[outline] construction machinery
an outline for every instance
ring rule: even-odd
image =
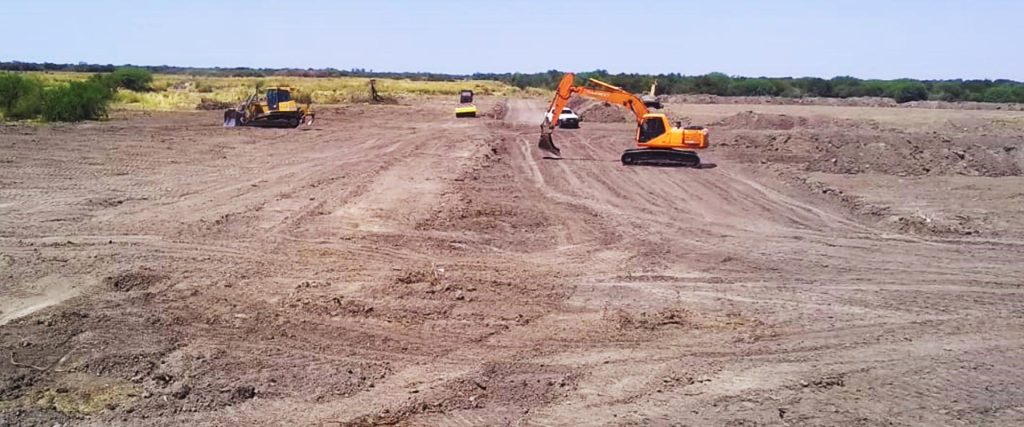
[[[472,90],[462,90],[460,94],[459,105],[455,110],[455,115],[457,118],[470,117],[476,117],[478,109],[473,103],[473,97],[474,95]]]
[[[636,118],[637,126],[635,138],[636,148],[626,150],[620,158],[623,165],[700,166],[700,158],[693,150],[707,148],[709,141],[708,130],[699,126],[682,127],[678,122],[676,126],[671,126],[666,114],[652,113],[640,98],[618,87],[591,78],[586,85],[579,86],[575,85],[575,76],[570,72],[563,76],[548,110],[554,113],[546,118],[541,126],[540,148],[560,158],[560,149],[555,146],[552,135],[562,110],[572,95],[577,95],[621,106],[632,112]]]
[[[258,86],[256,91],[244,102],[237,108],[226,110],[224,114],[224,127],[245,126],[287,128],[294,128],[304,123],[310,126],[315,119],[315,114],[312,110],[310,104],[300,105],[292,96],[292,90],[287,87],[269,87],[261,97]]]
[[[649,93],[641,95],[640,97],[646,107],[650,108],[659,109],[663,108],[663,106],[656,94],[657,81],[655,80],[652,84]]]

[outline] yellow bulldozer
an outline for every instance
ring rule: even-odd
[[[315,119],[315,114],[312,110],[310,104],[300,105],[292,96],[292,89],[287,87],[271,87],[266,90],[264,94],[260,94],[259,88],[244,102],[238,107],[224,111],[224,127],[247,126],[285,128],[294,128],[302,124],[311,125]]]

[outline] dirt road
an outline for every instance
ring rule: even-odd
[[[626,168],[617,161],[632,132],[629,123],[590,123],[554,134],[565,160],[544,160],[535,146],[543,102],[512,99],[505,120],[450,118],[450,105],[411,100],[405,106],[348,106],[325,110],[314,128],[301,130],[221,129],[216,114],[183,113],[119,116],[109,122],[68,126],[0,127],[0,297],[0,424],[196,425],[934,425],[1019,424],[1024,422],[1024,205],[1021,112],[963,112],[938,131],[915,111],[808,109],[748,113],[733,106],[680,106],[673,114],[712,126],[714,148],[702,153],[707,169]],[[845,147],[882,142],[897,159],[857,152],[857,162],[831,161]]]

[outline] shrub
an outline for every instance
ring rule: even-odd
[[[1017,101],[1013,88],[1005,86],[996,86],[988,89],[983,93],[982,100],[986,102],[1009,103]]]
[[[111,89],[122,88],[133,91],[149,91],[153,78],[152,73],[145,69],[134,67],[123,67],[117,69],[112,73],[102,78],[107,79],[108,85]]]
[[[711,73],[706,75],[696,77],[694,83],[694,88],[698,93],[702,93],[716,95],[727,95],[731,81],[731,78],[722,73]]]
[[[804,78],[794,81],[794,85],[807,95],[817,97],[829,97],[833,96],[833,86],[831,81],[818,78]]]
[[[106,87],[94,80],[80,82],[72,82],[68,85],[51,88],[44,92],[42,117],[49,121],[69,121],[96,120],[106,116],[107,107],[112,98],[112,92]]]
[[[0,74],[0,114],[9,119],[30,119],[38,116],[42,110],[42,85],[38,80],[13,73]]]
[[[901,103],[928,99],[928,91],[924,84],[914,81],[894,83],[886,91],[886,96],[893,98],[896,102]]]
[[[737,79],[731,81],[729,88],[729,94],[736,96],[774,96],[780,93],[779,88],[769,80],[765,79]]]

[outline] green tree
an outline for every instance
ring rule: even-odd
[[[916,81],[899,81],[901,82],[891,83],[887,89],[885,95],[896,100],[898,103],[902,103],[914,101],[924,100],[928,99],[928,92],[924,84]]]
[[[797,87],[806,95],[818,97],[833,97],[833,85],[831,81],[819,78],[802,78],[794,81],[793,86]]]
[[[1018,101],[1018,99],[1012,87],[1006,86],[996,86],[988,89],[984,92],[982,99],[985,102],[1009,103]]]
[[[148,91],[153,80],[152,73],[145,69],[136,67],[123,67],[117,69],[109,75],[103,77],[106,81],[107,85],[113,89],[122,88],[133,91]]]
[[[844,98],[860,96],[862,81],[856,78],[847,76],[839,76],[830,80],[833,95],[837,97]]]
[[[718,95],[727,95],[731,81],[731,78],[724,74],[716,72],[697,77],[694,82],[694,88],[698,93]]]
[[[943,82],[939,82],[932,85],[931,92],[937,99],[945,101],[958,101],[962,100],[965,92],[961,82],[947,81]]]
[[[728,94],[735,96],[774,96],[779,94],[779,90],[773,82],[767,79],[737,79],[731,81]]]

